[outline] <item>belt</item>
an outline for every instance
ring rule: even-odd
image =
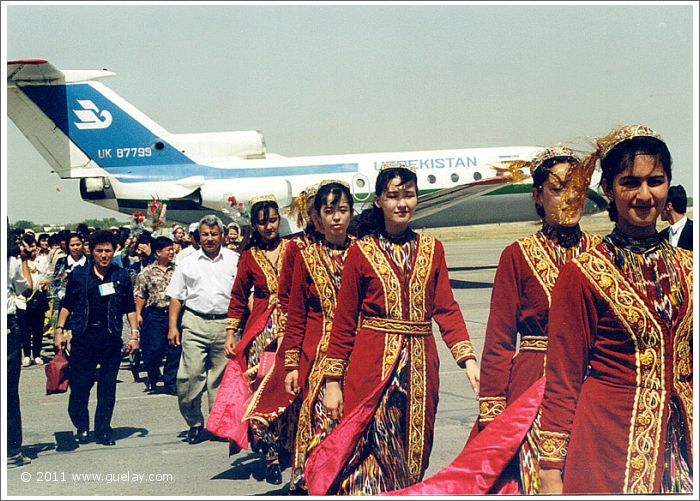
[[[520,351],[546,352],[547,348],[547,336],[522,336],[520,343]]]
[[[218,314],[206,313],[202,313],[194,310],[188,307],[185,307],[185,311],[186,310],[199,317],[208,320],[218,320],[227,318],[227,313]]]
[[[410,321],[398,319],[393,319],[377,317],[366,317],[362,319],[361,327],[368,328],[377,331],[394,334],[417,336],[427,336],[432,335],[432,321]]]
[[[153,311],[166,313],[169,311],[169,307],[167,306],[165,307],[149,306],[144,309],[148,311]]]

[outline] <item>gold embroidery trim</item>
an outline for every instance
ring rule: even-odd
[[[559,273],[559,270],[542,243],[536,234],[522,239],[517,242],[529,267],[543,288],[547,298],[548,304],[551,304],[551,293]]]
[[[466,340],[467,341],[461,341],[457,343],[450,348],[452,355],[456,362],[461,362],[468,359],[476,359],[476,354],[472,344],[470,341]]]
[[[397,334],[419,336],[428,336],[432,334],[432,321],[412,321],[374,317],[363,317],[361,326],[377,331],[393,334]]]
[[[382,284],[385,300],[386,317],[394,319],[402,319],[402,296],[400,283],[385,255],[373,237],[369,236],[359,240],[357,244]],[[382,367],[382,381],[386,378],[398,356],[403,337],[401,335],[388,333],[385,338]]]
[[[623,488],[623,493],[640,494],[653,492],[657,461],[661,459],[659,453],[662,424],[663,404],[666,400],[666,391],[663,384],[664,368],[664,346],[662,329],[635,290],[605,255],[596,248],[587,253],[582,254],[575,262],[584,275],[596,289],[620,323],[630,335],[635,347],[636,371],[636,389],[633,409],[631,414],[629,430],[627,463]]]
[[[323,317],[322,335],[316,349],[316,354],[311,371],[308,378],[309,392],[301,404],[297,421],[297,431],[295,443],[295,464],[299,464],[305,456],[313,439],[312,418],[314,405],[323,385],[325,358],[329,344],[332,327],[332,320],[336,303],[337,293],[329,272],[318,253],[322,251],[320,242],[303,249],[302,256],[308,273],[315,285],[320,300]]]
[[[322,370],[321,372],[324,376],[333,378],[338,377],[342,378],[344,376],[348,361],[343,359],[333,358],[324,358],[322,365]]]
[[[550,462],[565,463],[568,449],[569,435],[568,433],[544,431],[545,430],[540,430],[538,445],[540,452],[540,461],[548,461]]]
[[[409,283],[409,318],[413,321],[422,321],[426,320],[427,311],[426,302],[426,289],[428,281],[428,277],[433,261],[435,246],[435,241],[434,237],[426,236],[418,236],[419,241],[417,246],[415,263]]]
[[[300,360],[300,350],[286,350],[284,360],[284,368],[298,368]]]
[[[410,348],[410,386],[409,395],[410,399],[408,429],[408,472],[411,483],[418,483],[423,470],[423,454],[425,435],[426,386],[425,339],[420,337],[409,337],[408,341]]]
[[[272,300],[272,296],[276,296],[278,285],[278,273],[269,261],[265,256],[263,251],[255,247],[251,248],[251,254],[263,273],[265,277],[268,290]],[[289,240],[283,239],[280,243],[281,248],[278,259],[280,263],[283,262],[284,254],[286,250]]]
[[[227,331],[229,329],[238,330],[239,325],[240,323],[240,319],[236,318],[227,318],[227,322],[226,327]]]
[[[682,272],[685,278],[686,288],[684,296],[686,301],[685,314],[678,324],[673,343],[673,384],[684,408],[686,416],[685,423],[688,429],[688,436],[693,436],[693,402],[692,369],[693,365],[691,343],[693,328],[693,288],[692,253],[683,249],[675,248]]]
[[[502,395],[497,397],[479,397],[479,420],[483,423],[487,423],[492,421],[506,409],[506,398]]]
[[[390,318],[402,319],[401,289],[400,283],[383,252],[371,236],[368,236],[356,242],[365,257],[378,277],[382,285],[384,291],[386,316]]]
[[[520,343],[520,351],[536,351],[547,352],[547,336],[522,336]]]

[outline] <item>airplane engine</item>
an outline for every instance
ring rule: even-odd
[[[114,199],[115,197],[114,191],[108,179],[104,177],[96,177],[92,178],[80,178],[80,191],[81,197],[85,200],[95,200]]]
[[[215,164],[219,161],[230,161],[231,156],[243,159],[264,159],[266,155],[266,146],[263,134],[255,129],[249,131],[237,131],[210,133],[184,134],[174,134],[168,138],[172,144],[195,161]]]

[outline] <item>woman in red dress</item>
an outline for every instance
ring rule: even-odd
[[[286,376],[284,350],[279,348],[284,338],[288,306],[293,277],[294,263],[301,252],[323,236],[319,231],[318,216],[313,204],[317,188],[316,184],[305,189],[295,199],[287,215],[297,214],[297,226],[304,226],[303,233],[292,238],[285,249],[279,274],[276,314],[278,345],[273,367],[262,379],[247,405],[242,420],[248,422],[251,426],[273,428],[280,433],[279,442],[291,450],[296,430],[296,425],[301,399],[285,390],[285,380]]]
[[[417,204],[417,180],[415,172],[403,167],[391,166],[380,171],[375,188],[374,207],[363,212],[358,229],[359,240],[351,246],[345,261],[328,350],[322,371],[325,381],[324,407],[332,419],[344,418],[313,452],[307,462],[306,475],[310,494],[328,494],[372,495],[417,483],[424,475],[431,451],[439,385],[439,362],[431,321],[437,321],[442,336],[458,364],[464,368],[474,392],[478,390],[479,370],[463,317],[450,287],[443,246],[432,237],[418,235],[409,228],[409,222]]]
[[[283,336],[286,321],[287,309],[292,283],[294,264],[301,250],[323,238],[321,225],[314,207],[314,201],[318,187],[317,183],[308,187],[299,194],[289,208],[288,216],[297,215],[297,226],[305,228],[302,233],[291,238],[283,258],[278,287],[279,310],[283,314],[279,315],[281,333]]]
[[[480,431],[543,375],[547,344],[546,329],[552,290],[560,269],[565,263],[601,242],[601,237],[582,232],[579,225],[592,172],[581,165],[576,153],[567,147],[555,145],[538,153],[528,165],[533,182],[532,192],[537,212],[543,221],[542,227],[537,233],[517,241],[505,248],[501,255],[492,290],[490,311],[482,356],[478,428],[472,432]],[[495,488],[503,486],[505,482],[517,483],[517,491],[524,494],[537,494],[539,475],[537,468],[536,431],[531,429],[516,457]],[[570,196],[565,188],[577,183],[581,187]]]
[[[229,305],[225,349],[226,355],[236,360],[249,381],[249,393],[255,393],[275,357],[279,333],[277,288],[280,268],[288,241],[280,238],[279,233],[280,218],[278,206],[273,195],[252,198],[251,217],[255,233],[249,245],[240,258]],[[280,430],[277,422],[269,423],[258,420],[250,420],[249,424],[254,448],[266,451],[267,471],[266,478],[269,483],[281,484],[281,472],[279,464]],[[253,304],[244,326],[240,341],[236,343],[236,333],[244,319],[252,290]]]
[[[546,368],[547,382],[541,412],[541,430],[539,435],[541,492],[573,494],[592,493],[692,493],[692,322],[693,308],[692,253],[672,246],[656,232],[656,221],[664,207],[671,178],[671,156],[666,145],[655,131],[642,125],[623,126],[598,139],[590,161],[601,160],[603,189],[610,202],[609,213],[616,227],[600,244],[563,267],[551,297]]]
[[[348,184],[340,181],[329,180],[320,183],[314,205],[323,229],[324,239],[305,248],[295,263],[293,283],[289,304],[286,333],[279,351],[284,355],[284,367],[286,371],[285,388],[290,395],[299,394],[301,403],[292,460],[292,477],[290,483],[290,493],[305,493],[304,466],[309,453],[332,429],[335,423],[326,413],[322,404],[324,389],[321,365],[326,353],[345,258],[352,240],[346,233],[352,216],[353,200]]]

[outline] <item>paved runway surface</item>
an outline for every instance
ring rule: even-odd
[[[286,493],[290,469],[284,469],[282,486],[271,486],[264,481],[264,460],[260,455],[244,452],[229,458],[227,443],[211,441],[189,446],[183,438],[187,428],[178,411],[177,400],[174,396],[145,394],[143,382],[135,382],[125,363],[119,374],[116,405],[112,425],[115,431],[116,447],[107,447],[91,443],[71,450],[73,428],[67,413],[67,394],[46,396],[44,369],[36,366],[22,369],[20,388],[25,447],[33,462],[27,466],[8,470],[4,490],[9,496],[146,496],[222,496],[277,495]],[[492,283],[500,253],[512,240],[488,240],[464,239],[444,242],[453,290],[464,316],[477,353],[481,353],[490,300]],[[446,346],[439,342],[441,362],[441,386],[434,445],[427,477],[449,464],[462,448],[478,413],[477,403],[464,374],[454,362]],[[95,407],[94,388],[90,405],[91,417]]]

